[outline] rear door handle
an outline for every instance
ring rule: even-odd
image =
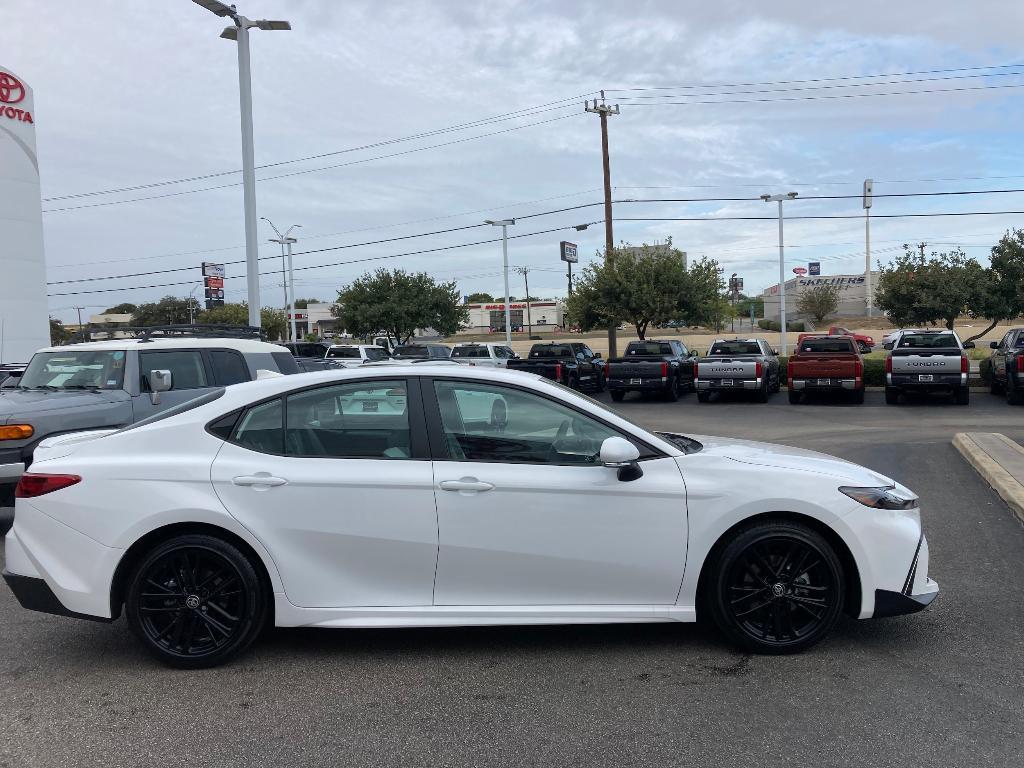
[[[265,472],[259,472],[252,475],[247,475],[237,476],[231,479],[234,485],[241,486],[251,486],[258,490],[265,490],[271,487],[279,486],[287,484],[287,480],[279,477],[273,476]]]
[[[446,480],[439,483],[441,489],[447,491],[455,491],[470,494],[492,490],[494,485],[486,482],[480,481],[474,478],[464,478],[457,480]]]

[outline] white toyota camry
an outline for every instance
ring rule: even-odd
[[[928,553],[915,494],[885,476],[824,454],[765,444],[646,431],[574,391],[532,375],[488,369],[423,364],[336,370],[256,381],[216,391],[120,431],[71,434],[43,441],[17,489],[15,525],[6,540],[6,581],[25,608],[108,622],[125,613],[129,625],[149,650],[168,664],[195,668],[221,663],[249,646],[264,626],[377,627],[691,621],[706,614],[733,643],[753,652],[782,653],[805,649],[829,633],[842,612],[861,619],[920,611],[936,597],[939,586],[927,576]]]

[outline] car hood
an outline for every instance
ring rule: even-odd
[[[127,400],[129,395],[122,390],[111,390],[89,391],[82,390],[68,391],[55,391],[10,389],[0,391],[0,424],[8,423],[13,419],[28,419],[49,414],[94,407],[100,404],[110,403]]]
[[[864,487],[873,487],[894,485],[895,481],[888,477],[860,465],[822,453],[799,448],[768,443],[707,436],[689,435],[693,439],[699,441],[703,446],[702,454],[720,456],[742,463],[812,473],[837,478],[849,484]]]

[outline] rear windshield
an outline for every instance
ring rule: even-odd
[[[487,348],[479,346],[457,347],[453,348],[451,355],[454,358],[489,358],[490,356]]]
[[[803,340],[800,344],[800,353],[854,353],[855,351],[852,340],[845,338],[837,339],[823,338],[812,338]]]
[[[730,341],[728,342],[716,342],[711,348],[709,352],[709,356],[760,355],[761,351],[759,344],[755,341]]]
[[[356,347],[348,347],[336,346],[330,348],[327,352],[326,357],[331,358],[360,359],[360,350]]]
[[[628,356],[635,356],[648,355],[652,356],[663,355],[671,355],[673,352],[670,343],[648,342],[631,342],[627,347],[625,354]]]
[[[533,359],[548,358],[560,358],[573,357],[574,355],[570,346],[566,345],[547,345],[549,346],[537,347],[531,349],[529,357]]]
[[[950,333],[905,333],[900,338],[898,342],[898,349],[916,349],[921,348],[925,349],[934,348],[959,348],[959,344],[954,334]]]
[[[368,360],[373,361],[383,360],[388,358],[387,351],[380,347],[373,346],[365,348],[365,353]]]
[[[397,358],[427,358],[430,357],[428,347],[420,345],[405,345],[397,348],[394,356]]]

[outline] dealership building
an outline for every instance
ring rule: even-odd
[[[509,305],[510,322],[513,331],[525,330],[529,323],[536,330],[560,330],[564,328],[564,303],[556,300],[542,300],[528,303],[511,301]],[[469,316],[467,323],[460,329],[459,334],[503,333],[505,329],[505,304],[501,301],[489,303],[464,304]]]
[[[787,319],[798,317],[797,302],[801,294],[806,290],[823,285],[835,286],[839,293],[839,305],[835,314],[839,317],[855,317],[867,315],[867,282],[864,272],[852,275],[816,276],[798,276],[785,282]],[[768,287],[761,294],[764,304],[764,318],[778,320],[780,312],[780,286],[776,284]],[[879,272],[871,272],[871,285],[877,287]]]

